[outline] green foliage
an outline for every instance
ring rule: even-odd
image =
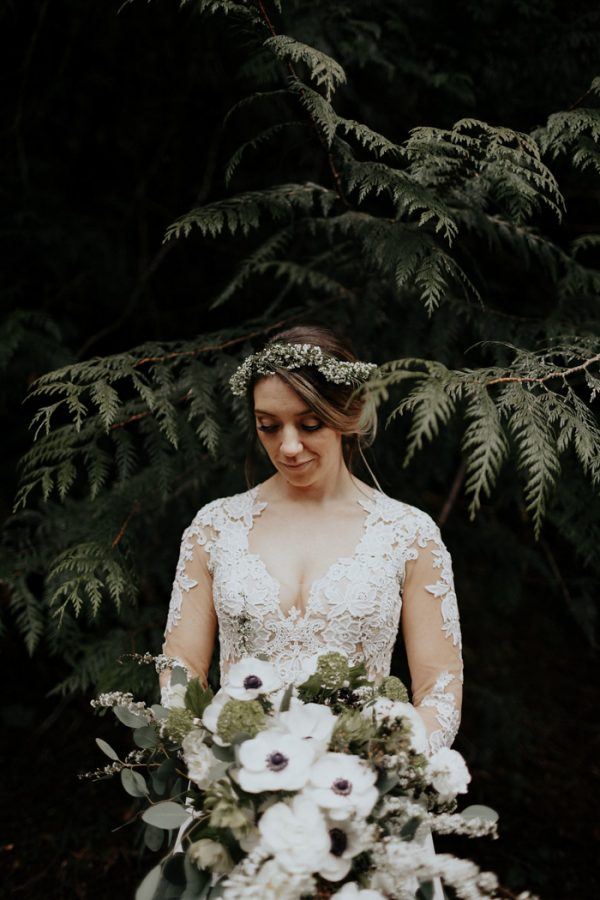
[[[404,14],[393,4],[385,26],[366,8],[353,12],[343,5],[327,11],[295,3],[281,10],[237,2],[202,2],[193,6],[207,22],[216,12],[222,33],[239,42],[238,84],[245,96],[229,97],[224,122],[236,143],[216,162],[225,188],[198,192],[196,204],[166,227],[162,251],[187,244],[229,254],[222,278],[202,307],[210,324],[192,339],[140,343],[129,351],[82,359],[56,358],[30,384],[33,444],[22,454],[14,512],[2,552],[0,575],[8,588],[10,612],[31,653],[47,635],[54,652],[68,660],[72,669],[56,692],[85,688],[99,678],[112,653],[126,648],[122,624],[140,615],[139,596],[152,598],[143,627],[159,640],[179,536],[200,502],[240,485],[228,473],[241,471],[244,444],[250,429],[243,405],[229,397],[228,380],[240,358],[281,323],[317,318],[353,332],[360,357],[384,363],[368,389],[388,425],[394,480],[418,469],[434,440],[444,462],[433,475],[443,496],[455,465],[470,520],[502,497],[527,515],[539,540],[544,521],[560,522],[570,547],[584,547],[587,564],[600,567],[595,549],[567,515],[562,477],[585,478],[595,498],[600,481],[600,435],[593,407],[600,381],[595,315],[600,279],[594,260],[600,242],[590,228],[564,239],[573,179],[597,179],[598,79],[594,80],[582,104],[554,113],[535,130],[491,124],[468,113],[474,83],[460,73],[433,77],[417,58],[410,64],[398,50]],[[381,80],[409,76],[452,103],[455,121],[438,114],[437,125],[389,124],[371,101],[361,104],[359,71],[365,66]],[[9,318],[0,336],[0,362],[10,366],[32,330],[58,343],[60,335],[47,319],[20,312]],[[231,315],[232,327],[213,326],[212,312]],[[584,600],[576,613],[590,634]]]

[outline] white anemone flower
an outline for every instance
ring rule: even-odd
[[[363,708],[363,714],[369,718],[374,717],[378,725],[385,724],[401,719],[408,720],[411,727],[411,742],[415,752],[426,754],[428,744],[426,727],[422,718],[413,704],[382,697],[378,697],[373,703]]]
[[[343,885],[341,889],[331,896],[334,898],[341,898],[341,900],[355,900],[356,897],[360,900],[385,900],[384,895],[377,890],[365,889],[360,888],[356,882],[349,882]]]
[[[317,752],[322,752],[326,750],[332,735],[336,722],[336,717],[330,708],[317,703],[309,703],[305,704],[292,696],[289,709],[279,714],[278,721],[289,733],[313,744]]]
[[[262,694],[269,693],[279,690],[282,686],[282,681],[275,668],[271,663],[254,657],[248,657],[232,665],[227,672],[227,678],[224,689],[231,698],[239,700],[253,700]]]
[[[319,869],[319,874],[328,881],[334,882],[339,881],[346,877],[352,865],[353,858],[365,849],[368,841],[365,841],[365,823],[361,820],[352,819],[345,821],[328,820],[327,825],[330,841],[329,852],[324,862]]]
[[[278,802],[267,809],[262,816],[258,826],[261,833],[263,846],[274,855],[277,865],[291,873],[309,874],[318,870],[328,856],[330,848],[330,837],[324,816],[318,806],[310,799],[302,794],[297,794],[290,803]]]
[[[356,813],[365,818],[369,815],[378,798],[378,792],[375,786],[376,772],[361,760],[348,754],[327,752],[311,768],[309,782],[305,791],[321,808],[326,809],[331,819],[342,820]]]
[[[453,798],[459,793],[467,793],[467,786],[472,779],[464,759],[460,753],[448,747],[443,747],[432,754],[428,761],[428,775],[435,789],[445,798]]]
[[[307,783],[315,753],[311,744],[281,730],[269,729],[260,733],[254,738],[244,741],[239,748],[239,760],[242,766],[237,772],[237,780],[244,791],[255,793],[272,790],[299,790]]]
[[[216,733],[219,716],[226,703],[231,699],[222,687],[214,696],[210,704],[206,707],[202,716],[202,724],[212,733],[214,741],[222,746],[227,745],[218,736]]]

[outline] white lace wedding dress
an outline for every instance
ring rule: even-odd
[[[270,573],[261,554],[250,550],[249,537],[255,522],[270,505],[260,497],[261,485],[205,504],[184,532],[170,604],[162,652],[183,662],[192,672],[206,677],[218,627],[221,681],[226,684],[228,667],[243,656],[263,654],[275,665],[285,682],[306,680],[302,664],[317,654],[332,651],[343,652],[353,664],[364,661],[370,676],[376,680],[390,673],[391,656],[400,626],[410,668],[412,702],[423,719],[428,734],[428,753],[452,744],[460,723],[463,676],[460,627],[451,560],[434,520],[425,512],[371,488],[370,496],[356,500],[365,512],[360,540],[350,555],[333,558],[322,576],[311,583],[304,610],[293,605],[284,610],[281,600],[282,586]],[[434,896],[442,897],[439,883]]]

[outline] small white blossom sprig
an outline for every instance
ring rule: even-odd
[[[325,354],[321,347],[305,343],[275,343],[247,357],[230,378],[230,385],[233,395],[244,397],[253,375],[273,375],[275,367],[291,370],[307,366],[313,366],[330,382],[351,386],[360,384],[368,380],[374,370],[378,368],[376,364],[357,361],[347,361]]]
[[[126,653],[121,656],[118,661],[120,662],[124,659],[131,659],[141,665],[154,664],[156,672],[160,673],[169,669],[176,667],[182,668],[189,676],[189,671],[183,662],[177,658],[169,656],[163,653],[155,655],[149,652],[142,653]]]
[[[117,773],[126,768],[142,763],[146,756],[145,750],[134,750],[127,754],[124,761],[117,760],[105,766],[92,771],[77,773],[78,780],[100,780]]]
[[[144,717],[148,723],[155,722],[157,718],[151,708],[150,710],[143,701],[133,701],[133,693],[116,691],[102,693],[95,699],[90,701],[90,705],[94,708],[104,708],[123,707],[133,714]]]

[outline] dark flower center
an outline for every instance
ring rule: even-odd
[[[333,792],[340,795],[347,796],[352,792],[352,783],[346,779],[341,778],[335,780],[332,785]]]
[[[272,771],[281,771],[287,766],[289,761],[287,757],[279,751],[275,751],[267,756],[267,767]]]
[[[346,832],[339,828],[334,828],[329,830],[330,839],[331,845],[330,850],[331,854],[337,857],[341,857],[348,846],[348,838]]]
[[[249,689],[257,689],[261,687],[263,683],[261,679],[256,675],[248,675],[244,680],[243,684],[244,688]]]

